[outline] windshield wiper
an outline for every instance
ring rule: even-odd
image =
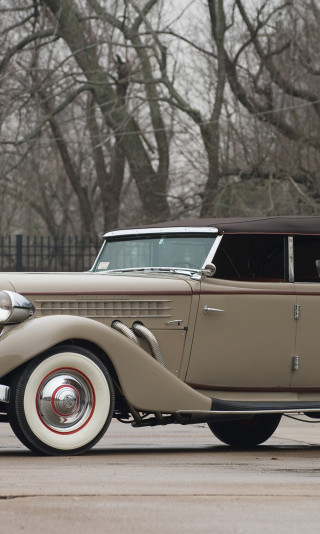
[[[111,274],[131,272],[160,272],[170,273],[178,274],[176,273],[185,274],[189,274],[199,272],[202,270],[200,269],[193,268],[175,267],[130,267],[132,268],[112,269],[113,270],[99,271],[105,274]]]

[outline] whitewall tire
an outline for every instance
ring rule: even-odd
[[[66,345],[51,350],[37,357],[29,362],[19,377],[14,380],[11,390],[11,397],[8,414],[10,423],[17,436],[27,447],[36,452],[54,455],[83,453],[95,444],[102,436],[108,427],[113,414],[114,406],[114,390],[112,380],[106,367],[97,356],[88,350],[70,345]]]

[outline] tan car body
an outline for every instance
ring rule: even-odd
[[[320,399],[320,389],[316,392],[317,378],[301,393],[290,386],[294,376],[291,365],[295,350],[297,322],[294,318],[294,307],[297,299],[293,284],[247,283],[205,278],[200,281],[163,276],[160,280],[154,275],[129,275],[106,276],[102,274],[25,274],[11,275],[10,280],[14,290],[28,298],[35,308],[35,313],[26,323],[7,327],[1,337],[0,349],[1,377],[28,360],[61,342],[72,339],[89,342],[101,348],[112,362],[123,390],[130,403],[138,409],[171,413],[180,410],[210,410],[210,397],[238,400],[273,400]],[[147,346],[139,347],[110,327],[117,318],[129,327],[138,319],[156,336],[166,361],[166,369],[150,357]],[[139,307],[144,303],[150,307],[144,313],[129,309],[135,304]],[[223,311],[204,313],[205,305]],[[165,324],[181,319],[180,327],[175,323]]]
[[[172,278],[160,280],[152,276],[147,280],[141,276],[109,276],[90,274],[25,274],[11,275],[12,289],[23,293],[35,307],[35,312],[28,322],[13,326],[9,326],[2,336],[0,345],[1,377],[28,360],[61,342],[72,339],[89,342],[102,349],[112,362],[126,397],[137,409],[170,413],[180,410],[210,410],[210,401],[202,394],[198,393],[178,379],[186,337],[184,327],[179,328],[164,324],[172,318],[182,318],[184,326],[188,324],[191,309],[192,289],[189,282]],[[165,350],[170,344],[170,352],[163,351],[169,356],[172,351],[172,361],[168,358],[168,370],[160,365],[144,350],[110,327],[113,321],[119,318],[130,327],[135,320],[139,319],[154,332]],[[141,307],[142,302],[150,306],[144,313],[125,309],[135,304]],[[150,293],[150,284],[154,289]],[[59,292],[54,291],[58,285]]]

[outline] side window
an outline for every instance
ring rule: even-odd
[[[296,282],[320,282],[320,236],[294,236],[294,277]]]
[[[286,237],[279,235],[224,235],[222,239],[213,261],[217,268],[216,277],[226,279],[258,281],[277,281],[282,282],[286,280]]]

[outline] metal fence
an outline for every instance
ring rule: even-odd
[[[0,238],[0,271],[40,271],[44,272],[53,271],[85,271],[91,268],[101,244],[98,240],[94,245],[87,237],[74,236],[58,238],[54,239],[49,237],[30,236],[18,235]]]

